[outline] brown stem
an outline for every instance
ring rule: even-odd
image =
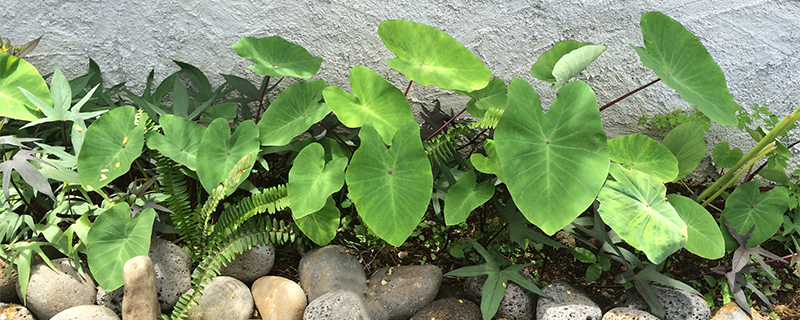
[[[751,181],[754,177],[760,171],[766,166],[768,162],[765,162],[757,168],[754,172],[748,174],[745,179],[744,181],[745,183]],[[800,143],[800,140],[797,141],[787,146],[787,150],[795,146],[799,143]]]
[[[263,110],[263,101],[264,101],[267,89],[269,87],[269,83],[271,78],[270,76],[267,76],[266,81],[262,90],[262,93],[261,98],[259,101],[259,106],[258,108],[255,122],[258,123],[260,119],[262,108]]]
[[[429,140],[435,136],[451,123],[453,121],[463,113],[467,110],[466,109],[465,107],[464,109],[450,119],[443,125],[439,128],[433,133],[424,140],[424,141],[428,141]]]
[[[413,84],[413,80],[411,81],[410,81],[404,94],[404,96],[407,96],[408,93],[412,84]]]
[[[320,121],[319,124],[321,126],[327,131],[331,133],[345,146],[349,149],[352,154],[354,151],[340,136],[333,131],[331,130],[327,127]]]
[[[658,79],[654,80],[649,83],[642,86],[618,98],[612,101],[601,107],[600,108],[599,110],[602,111],[607,108],[635,93],[661,80],[660,79],[659,77]]]
[[[477,138],[478,138],[488,130],[488,128],[485,128],[473,138],[468,142],[462,146],[457,148],[456,151],[459,151],[468,146],[477,140]]]

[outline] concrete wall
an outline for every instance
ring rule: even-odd
[[[477,55],[498,76],[507,81],[516,76],[531,81],[547,106],[555,95],[548,85],[532,78],[528,70],[539,55],[559,41],[574,39],[608,46],[606,52],[579,77],[593,88],[601,105],[655,78],[652,72],[641,65],[635,52],[627,44],[642,45],[638,24],[641,13],[660,11],[678,20],[699,37],[726,74],[735,101],[745,108],[756,103],[771,107],[777,115],[785,115],[800,104],[800,76],[800,0],[724,0],[702,1],[685,0],[623,1],[534,1],[424,0],[420,1],[334,0],[207,0],[187,1],[165,0],[0,0],[0,34],[19,44],[44,34],[41,45],[27,58],[44,73],[50,73],[57,64],[69,78],[83,74],[90,56],[100,65],[109,84],[126,80],[131,91],[140,92],[149,70],[155,68],[158,81],[177,69],[171,59],[187,62],[201,68],[217,84],[221,82],[220,73],[256,77],[247,67],[251,62],[236,55],[229,47],[245,36],[260,37],[278,35],[303,46],[313,54],[325,58],[318,76],[349,91],[348,73],[351,66],[362,65],[371,68],[399,87],[405,88],[408,79],[387,66],[385,60],[394,57],[383,45],[377,34],[378,25],[386,19],[406,19],[434,26],[448,33]],[[643,111],[651,115],[690,108],[674,91],[659,83],[616,105],[602,114],[611,137],[642,130],[635,123]],[[409,95],[412,104],[430,104],[435,99],[441,99],[445,107],[462,109],[465,100],[455,94],[415,85]],[[738,130],[716,126],[707,137],[711,146],[722,138],[742,147],[753,145]]]

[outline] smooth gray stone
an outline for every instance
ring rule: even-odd
[[[169,313],[173,309],[181,295],[191,288],[191,274],[192,262],[188,253],[178,246],[164,239],[156,238],[151,243],[149,254],[154,266],[158,287],[158,299],[162,313]]]
[[[562,282],[558,282],[547,286],[541,290],[552,298],[546,298],[542,297],[538,299],[536,313],[536,320],[577,320],[602,319],[602,312],[598,305],[586,296],[584,293],[577,290],[568,284]]]
[[[53,316],[50,320],[121,320],[114,311],[106,307],[98,305],[83,305],[69,308]]]
[[[604,314],[602,320],[660,320],[652,314],[642,310],[633,309],[625,307],[618,307],[610,310]]]
[[[415,314],[409,320],[428,320],[432,319],[441,320],[481,320],[482,318],[480,307],[470,300],[454,298],[445,298],[447,299],[436,300]]]
[[[24,306],[12,303],[8,303],[0,302],[0,317],[4,317],[9,320],[34,320],[34,318],[30,311]]]
[[[70,261],[66,258],[50,260],[59,272],[54,271],[46,263],[38,263],[31,267],[31,272],[27,290],[27,307],[38,319],[50,319],[56,314],[71,307],[85,305],[94,305],[96,301],[96,292],[95,285],[92,279],[82,277],[75,268],[70,265]],[[21,289],[18,283],[16,292],[21,296]]]
[[[245,252],[240,255],[236,255],[232,261],[220,269],[220,275],[229,276],[237,279],[249,285],[259,278],[267,275],[273,266],[275,259],[275,248],[271,243],[265,246],[256,246]]]
[[[254,306],[254,301],[248,287],[243,283],[235,278],[224,276],[217,276],[203,289],[201,298],[198,301],[198,305],[189,309],[187,319],[190,320],[216,320],[220,319],[233,320],[242,320],[249,319],[253,316]]]
[[[665,314],[664,320],[705,320],[711,318],[711,310],[703,298],[682,290],[658,286],[652,286],[654,292],[657,298],[664,306]],[[626,307],[650,312],[649,306],[636,290],[627,290],[619,299],[617,305],[622,307]]]
[[[307,292],[309,303],[325,293],[341,290],[348,291],[362,295],[366,288],[366,276],[362,266],[355,257],[346,252],[344,247],[336,245],[332,245],[319,248],[307,252],[300,262],[299,267],[299,273],[300,285]]]
[[[534,319],[534,305],[538,295],[527,290],[510,280],[506,285],[506,290],[502,300],[495,316],[498,318],[504,318],[510,320],[525,320]],[[483,286],[488,276],[482,275],[480,276],[470,277],[465,280],[464,289],[467,298],[479,305],[481,304]],[[535,279],[530,274],[520,271],[520,274],[527,279],[535,283]]]
[[[309,304],[306,308],[303,316],[303,320],[371,320],[362,303],[363,299],[362,295],[351,291],[343,290],[339,290],[329,292],[320,296]]]
[[[377,270],[370,279],[367,286],[365,306],[372,320],[380,320],[385,319],[392,320],[407,319],[432,302],[438,292],[442,277],[441,269],[432,265],[416,265],[412,266],[385,267]]]

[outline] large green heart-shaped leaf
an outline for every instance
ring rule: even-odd
[[[762,243],[774,235],[779,229],[783,221],[783,216],[788,208],[789,200],[787,188],[777,187],[764,193],[759,192],[759,185],[757,181],[752,181],[741,185],[734,190],[727,199],[722,214],[739,234],[746,234],[751,228],[755,227],[751,236],[747,242],[747,247],[753,247]],[[729,232],[722,232],[730,237]]]
[[[557,62],[565,55],[581,47],[592,45],[592,43],[583,43],[572,40],[567,40],[558,43],[541,55],[531,67],[530,71],[533,76],[541,80],[549,82],[556,82],[556,78],[553,74],[553,70]]]
[[[467,103],[466,108],[470,114],[476,117],[483,117],[487,110],[492,108],[499,109],[505,109],[507,101],[507,90],[505,82],[501,79],[494,77],[489,84],[485,88],[472,92],[468,94],[472,99]]]
[[[368,227],[391,245],[401,246],[421,220],[424,215],[431,197],[433,184],[431,167],[421,143],[418,124],[410,122],[395,134],[391,147],[387,149],[376,130],[370,125],[365,126],[360,130],[361,146],[354,153],[346,173],[346,180],[350,194],[359,214]]]
[[[692,199],[676,194],[668,194],[667,198],[669,202],[687,226],[688,237],[685,246],[687,250],[701,257],[713,260],[721,258],[725,253],[725,242],[719,227],[714,218],[706,209]]]
[[[258,124],[261,144],[267,146],[282,146],[287,144],[295,137],[304,132],[315,123],[323,119],[330,111],[326,104],[318,102],[322,99],[322,93],[326,86],[326,82],[320,79],[313,81],[302,81],[294,84],[283,90],[264,113]]]
[[[735,148],[731,149],[728,142],[719,142],[715,147],[712,152],[712,156],[715,164],[721,168],[731,168],[742,159],[743,155],[743,151],[739,148]]]
[[[704,46],[696,36],[687,30],[677,21],[659,12],[649,12],[642,15],[640,24],[643,35],[644,47],[631,46],[635,49],[641,60],[642,64],[654,71],[659,78],[667,85],[678,92],[685,100],[699,109],[712,120],[723,125],[736,126],[738,122],[735,112],[740,109],[738,105],[732,101],[733,96],[729,93],[725,77],[721,69],[715,62]]]
[[[649,260],[657,264],[665,260],[669,255],[682,248],[686,242],[688,235],[687,226],[672,206],[665,200],[666,188],[658,178],[639,171],[626,169],[618,164],[611,164],[609,171],[616,181],[608,180],[597,197],[601,204],[598,211],[603,220],[624,240],[638,250],[644,251]]]
[[[303,47],[288,41],[278,36],[261,38],[245,37],[231,47],[240,56],[254,61],[256,64],[248,67],[258,74],[264,76],[270,76],[274,77],[287,76],[307,79],[316,74],[323,60],[323,58],[313,56]]]
[[[314,213],[308,214],[300,218],[294,218],[295,222],[302,232],[317,245],[324,246],[328,244],[335,236],[339,225],[341,213],[337,207],[335,202],[331,196],[329,196],[323,207]],[[291,209],[294,210],[294,205]]]
[[[552,73],[556,80],[552,86],[552,88],[558,88],[572,78],[576,76],[592,63],[601,54],[606,50],[606,46],[596,45],[587,45],[576,49],[566,54],[554,65]]]
[[[609,155],[610,159],[622,165],[623,167],[647,173],[656,177],[666,182],[674,180],[678,174],[678,160],[669,149],[651,138],[638,133],[612,139],[608,141]]]
[[[680,125],[671,130],[662,141],[662,144],[669,149],[678,161],[678,175],[673,181],[680,180],[696,169],[706,153],[706,147],[702,125],[695,121],[691,121]]]
[[[131,218],[131,211],[128,203],[122,202],[115,205],[100,215],[89,230],[86,241],[86,251],[88,264],[94,278],[103,290],[111,292],[123,285],[123,269],[125,262],[134,257],[148,254],[153,223],[156,215],[155,210],[151,208],[145,209],[135,216]]]
[[[231,136],[230,127],[227,120],[218,118],[213,121],[205,131],[202,137],[196,160],[198,178],[204,188],[209,194],[226,179],[231,171],[240,159],[251,153],[257,154],[260,147],[258,139],[259,133],[255,123],[251,120],[245,121],[238,126]],[[238,185],[228,187],[228,195],[236,190]],[[252,167],[255,161],[254,156],[247,167]]]
[[[465,221],[470,213],[475,209],[482,205],[492,197],[494,193],[494,186],[491,182],[476,186],[476,175],[474,171],[468,171],[463,173],[457,182],[448,189],[445,199],[444,216],[447,225],[455,225]]]
[[[79,153],[77,161],[77,168],[81,185],[88,190],[98,189],[106,185],[118,177],[128,172],[133,161],[141,155],[144,142],[144,132],[147,115],[143,113],[137,117],[137,112],[133,107],[124,106],[113,109],[104,114],[87,128],[84,140],[84,146]]]
[[[292,168],[289,173],[289,183],[287,189],[288,198],[292,211],[292,216],[296,220],[321,209],[325,204],[329,196],[341,189],[344,183],[345,175],[344,171],[348,161],[346,157],[337,157],[325,164],[325,151],[322,145],[318,143],[312,143],[301,150],[294,161]]]
[[[470,156],[470,161],[477,171],[487,174],[495,174],[499,180],[503,181],[505,180],[499,158],[497,154],[495,141],[491,139],[486,139],[484,142],[484,149],[487,155],[486,157],[478,153],[475,153]]]
[[[593,91],[582,81],[571,82],[560,89],[547,114],[543,112],[538,95],[526,81],[516,77],[510,84],[508,90],[508,104],[495,132],[496,147],[506,184],[517,205],[526,218],[539,227],[550,236],[570,223],[592,203],[602,186],[607,174],[609,163],[607,142]]]
[[[408,102],[402,92],[373,71],[366,67],[356,66],[350,70],[350,82],[353,95],[347,93],[339,87],[328,87],[323,91],[323,95],[328,105],[342,123],[351,128],[355,128],[370,124],[377,130],[385,144],[391,144],[392,138],[399,127],[411,122],[416,123]]]
[[[156,149],[162,154],[176,162],[184,165],[191,170],[196,171],[196,160],[201,140],[206,129],[206,127],[182,117],[176,116],[169,114],[164,114],[159,119],[159,124],[164,131],[163,135],[155,131],[151,131],[146,134],[147,145],[152,149]]]
[[[39,73],[37,69],[26,61],[14,56],[4,53],[0,53],[0,116],[16,119],[32,121],[43,117],[34,104],[30,102],[19,88],[24,88],[48,104],[52,103],[49,89],[44,79]]]
[[[404,20],[386,20],[379,26],[378,33],[387,48],[398,57],[387,61],[389,66],[405,75],[409,79],[424,86],[435,85],[444,89],[457,90],[469,92],[486,87],[492,77],[491,70],[472,53],[449,35],[433,27]]]

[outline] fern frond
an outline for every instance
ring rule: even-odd
[[[495,129],[499,121],[505,110],[506,109],[494,108],[489,108],[485,113],[483,117],[477,121],[469,124],[470,128]]]
[[[448,129],[446,133],[440,135],[430,140],[423,142],[423,146],[431,163],[440,163],[448,161],[453,156],[453,152],[462,135],[466,134],[473,128],[469,127],[473,124],[471,123],[464,126],[455,126]]]
[[[271,242],[278,245],[294,240],[298,230],[292,225],[266,218],[257,218],[248,221],[235,230],[227,230],[230,235],[227,241],[210,244],[205,251],[204,258],[192,274],[192,290],[180,297],[171,315],[162,315],[161,320],[177,320],[187,318],[189,308],[196,306],[204,288],[212,279],[218,275],[221,267],[232,261],[235,255],[243,253],[254,246],[265,245]]]
[[[212,193],[198,213],[203,222],[203,235],[205,236],[210,234],[212,230],[209,226],[210,218],[221,200],[225,198],[230,187],[238,185],[245,173],[249,173],[251,167],[250,165],[253,154],[251,151],[249,154],[241,158],[230,172],[227,178],[218,186],[212,190]]]
[[[255,215],[267,212],[271,214],[281,211],[289,207],[289,203],[287,193],[287,186],[285,184],[266,189],[252,195],[243,199],[234,205],[225,208],[219,219],[214,226],[215,232],[219,232],[228,229],[235,229],[245,221]]]
[[[165,156],[157,152],[153,152],[153,157],[156,161],[157,168],[156,169],[163,193],[167,195],[166,206],[172,212],[170,216],[174,226],[188,244],[190,248],[195,248],[202,247],[201,226],[202,221],[190,205],[188,193],[186,185],[185,175],[178,170],[178,164]]]

